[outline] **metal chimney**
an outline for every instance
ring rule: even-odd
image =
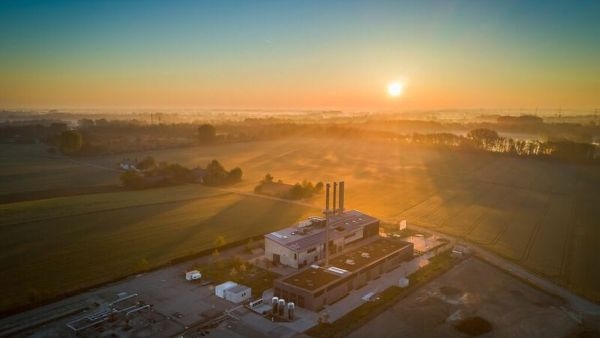
[[[326,185],[326,197],[325,210],[325,214],[327,214],[329,213],[329,209],[330,191],[330,185],[328,182]]]
[[[336,214],[337,204],[336,205],[337,191],[337,182],[334,182],[333,185],[333,204],[332,208],[333,214],[334,216]]]
[[[339,182],[339,209],[340,213],[343,213],[344,211],[344,201],[345,197],[344,195],[345,191],[344,186],[344,181],[340,181],[342,182]]]

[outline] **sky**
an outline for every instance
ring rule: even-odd
[[[64,108],[257,109],[325,109],[395,111],[422,109],[553,108],[600,109],[600,1],[291,1],[150,1],[120,0],[52,1],[0,0],[0,109],[23,108],[58,109]],[[402,95],[390,98],[385,87],[394,81],[403,85]]]

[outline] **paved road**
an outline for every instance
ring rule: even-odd
[[[600,315],[600,305],[594,303],[569,291],[569,290],[562,287],[529,271],[523,267],[506,259],[502,258],[495,254],[472,243],[468,242],[468,246],[472,249],[475,255],[493,265],[509,273],[526,281],[547,292],[558,296],[567,301],[572,309],[583,314],[596,316]],[[440,236],[452,239],[453,241],[464,242],[460,239],[436,231],[432,229],[409,224],[410,228]]]

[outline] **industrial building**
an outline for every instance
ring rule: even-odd
[[[401,263],[413,257],[413,244],[395,239],[377,238],[369,243],[343,254],[338,255],[329,261],[329,265],[325,267],[314,265],[290,275],[277,279],[274,283],[274,296],[284,299],[306,309],[317,311],[321,309],[326,305],[334,303],[345,296],[351,291],[362,287],[372,280],[378,278],[382,274],[399,267]]]
[[[247,286],[230,281],[215,286],[215,294],[216,296],[227,300],[234,303],[238,304],[250,299],[251,295],[251,288]]]
[[[326,258],[325,243],[328,242],[329,254],[333,254],[343,251],[346,245],[379,235],[379,220],[356,210],[344,211],[344,182],[339,182],[339,206],[336,205],[337,189],[337,182],[333,186],[333,208],[329,210],[329,193],[330,185],[327,183],[325,217],[311,217],[293,226],[274,232],[265,235],[265,257],[275,264],[281,264],[296,268],[302,268]]]

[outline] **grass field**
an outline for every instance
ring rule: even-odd
[[[119,184],[119,179],[115,171],[82,164],[76,161],[63,158],[48,153],[44,145],[12,145],[0,144],[0,195],[38,191],[94,186],[113,185]],[[111,168],[115,168],[116,163],[112,163]]]
[[[4,205],[2,211],[11,216],[2,219],[0,242],[2,249],[0,253],[3,275],[0,284],[0,309],[4,309],[114,279],[155,266],[167,263],[172,259],[202,251],[214,247],[217,236],[223,236],[226,242],[233,242],[274,230],[289,224],[310,213],[306,208],[291,204],[228,193],[224,193],[193,185],[173,188],[155,189],[150,197],[148,191],[91,195],[81,197],[70,197]],[[180,197],[192,195],[190,187],[196,190],[196,198],[182,201]]]
[[[288,139],[284,140],[199,147],[91,158],[84,164],[38,156],[35,161],[35,146],[23,146],[23,151],[2,152],[2,156],[13,158],[1,164],[0,185],[3,191],[36,190],[35,182],[45,182],[45,175],[57,190],[73,184],[106,184],[117,175],[109,170],[121,158],[151,155],[158,160],[177,162],[189,166],[204,165],[215,157],[227,167],[240,166],[244,172],[243,182],[232,188],[250,192],[267,171],[286,182],[346,180],[346,205],[385,219],[401,219],[465,238],[490,249],[562,284],[593,300],[600,301],[600,257],[596,249],[600,244],[600,172],[596,167],[513,158],[488,153],[450,152],[432,149],[404,146],[385,141],[367,143],[360,140],[312,139]],[[3,282],[13,292],[27,293],[33,282],[26,281],[37,268],[46,266],[47,275],[61,275],[66,265],[71,271],[47,286],[54,291],[67,282],[83,285],[114,275],[132,272],[140,260],[146,258],[151,265],[211,245],[217,232],[231,240],[285,226],[308,211],[278,202],[233,195],[192,185],[139,192],[125,192],[57,198],[0,205],[0,241],[3,247],[0,261],[9,275]],[[22,179],[21,169],[36,178],[34,182]],[[320,206],[322,195],[309,202]],[[92,259],[82,254],[92,247]],[[21,165],[18,158],[22,153],[25,158]],[[165,200],[186,200],[160,204]]]

